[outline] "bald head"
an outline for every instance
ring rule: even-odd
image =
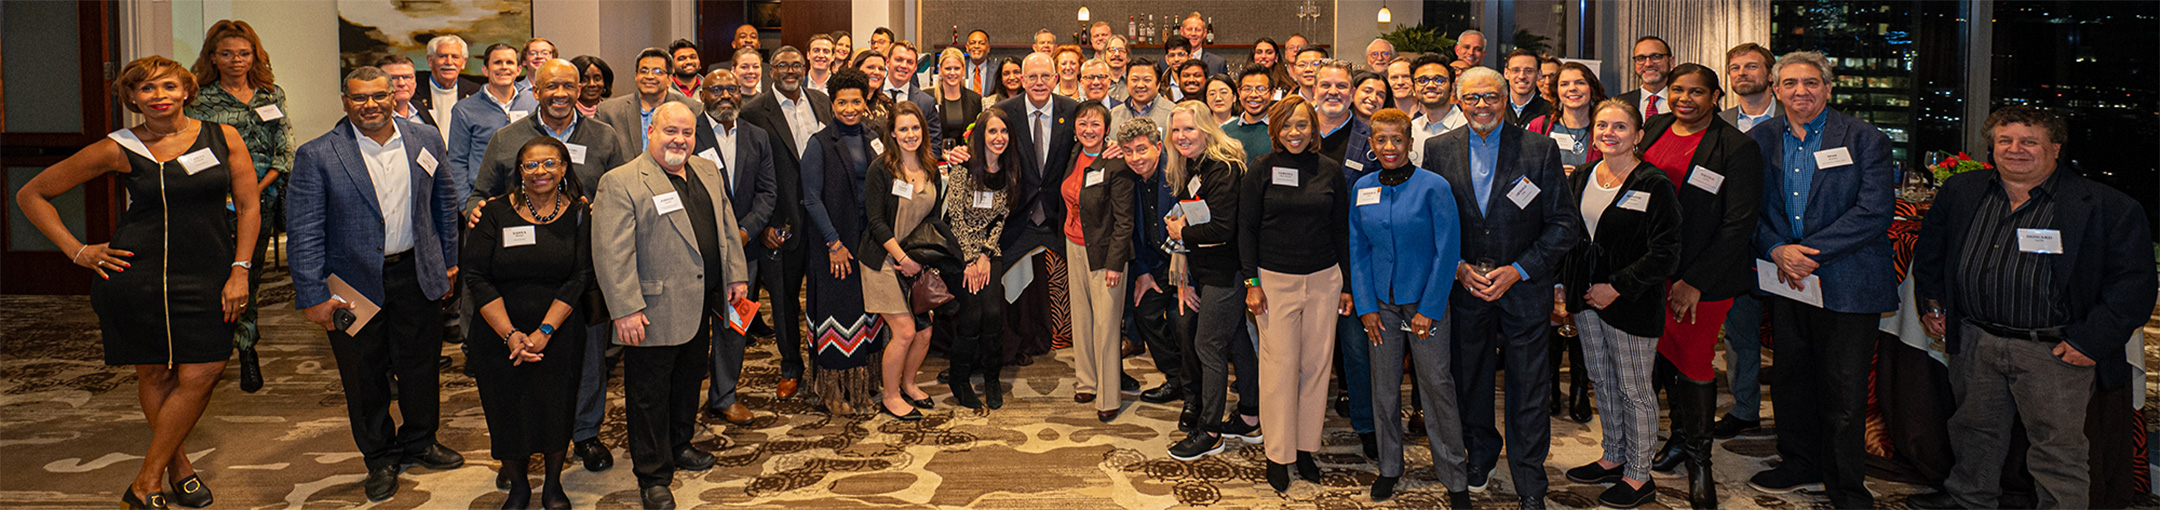
[[[532,79],[533,87],[531,92],[540,105],[541,121],[559,129],[570,120],[575,113],[574,101],[579,92],[580,74],[575,66],[567,60],[559,59],[551,59],[541,63],[536,69]]]
[[[1054,63],[1050,54],[1035,51],[1024,58],[1022,65],[1022,81],[1029,101],[1038,106],[1048,103],[1057,78]]]
[[[663,104],[655,110],[650,128],[647,133],[647,152],[669,172],[679,174],[694,145],[695,135],[695,124],[694,113],[683,103],[670,101]]]

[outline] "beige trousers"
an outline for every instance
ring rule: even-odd
[[[1120,327],[1124,303],[1122,296],[1125,283],[1121,280],[1115,287],[1107,285],[1107,270],[1090,270],[1086,247],[1066,240],[1066,254],[1069,281],[1068,296],[1070,305],[1073,351],[1077,382],[1075,392],[1096,393],[1094,404],[1097,411],[1117,410],[1120,405],[1120,379],[1121,371]]]
[[[1282,465],[1294,462],[1298,451],[1313,452],[1320,450],[1338,312],[1343,279],[1339,264],[1304,276],[1259,270],[1259,280],[1267,302],[1267,310],[1256,317],[1259,336],[1257,351],[1259,403],[1262,428],[1268,437],[1264,447],[1268,460]]]

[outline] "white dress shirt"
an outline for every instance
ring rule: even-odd
[[[1049,149],[1051,142],[1045,138],[1052,136],[1054,129],[1050,125],[1054,116],[1055,98],[1048,98],[1042,106],[1036,106],[1031,99],[1023,98],[1023,103],[1028,113],[1026,120],[1030,134],[1030,140],[1035,146],[1037,152],[1038,168],[1046,168]]]
[[[735,180],[737,146],[736,139],[738,132],[720,123],[709,115],[704,116],[710,126],[715,138],[715,149],[721,158],[720,165],[725,174],[728,191],[732,197]]]
[[[383,254],[393,254],[410,250],[414,244],[411,212],[412,194],[411,169],[402,140],[402,132],[392,123],[393,134],[385,143],[379,143],[356,129],[355,134],[358,148],[371,179],[380,210],[385,237],[383,247]]]
[[[777,96],[779,107],[788,126],[797,151],[795,156],[799,159],[803,157],[803,152],[807,150],[807,141],[815,133],[822,130],[825,126],[817,120],[813,106],[809,102],[810,97],[806,92],[800,94],[801,99],[789,100],[784,93]]]
[[[1638,112],[1647,118],[1649,115],[1648,108],[1653,97],[1655,97],[1659,108],[1659,113],[1671,113],[1672,107],[1667,96],[1668,87],[1658,91],[1654,94],[1646,90],[1641,91],[1643,94],[1638,103]]]
[[[1458,106],[1450,105],[1447,113],[1439,117],[1437,122],[1432,121],[1433,116],[1426,114],[1421,114],[1412,120],[1411,133],[1413,139],[1411,146],[1414,149],[1409,152],[1413,164],[1422,165],[1423,148],[1427,139],[1458,129],[1467,124],[1467,120],[1461,112]]]

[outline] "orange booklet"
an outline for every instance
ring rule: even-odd
[[[733,301],[727,311],[726,318],[728,325],[739,334],[746,334],[751,318],[755,317],[761,305],[758,301],[747,299],[738,299]]]

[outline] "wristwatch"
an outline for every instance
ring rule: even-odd
[[[538,332],[543,334],[552,336],[556,329],[553,325],[542,323],[537,328]]]

